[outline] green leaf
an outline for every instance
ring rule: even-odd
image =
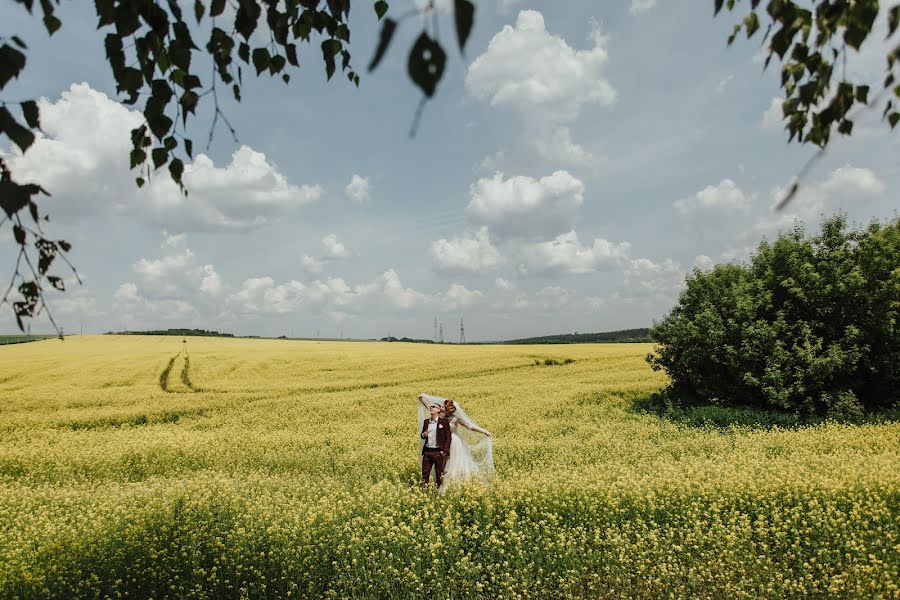
[[[869,90],[869,86],[865,85],[861,85],[855,87],[855,95],[856,101],[861,103],[866,104]]]
[[[272,57],[269,63],[269,70],[271,75],[275,75],[283,69],[286,64],[286,60],[284,56],[277,55]]]
[[[44,16],[43,21],[49,35],[52,36],[55,32],[59,30],[62,25],[62,23],[58,18],[51,14]]]
[[[759,29],[759,20],[757,14],[754,12],[752,12],[746,16],[743,22],[746,30],[746,35],[748,39]]]
[[[387,12],[389,8],[388,3],[383,0],[379,0],[374,3],[374,9],[377,17],[380,21]]]
[[[285,45],[285,50],[288,62],[293,66],[298,67],[299,65],[297,54],[296,45],[291,43]]]
[[[164,148],[154,148],[151,153],[153,164],[155,169],[157,169],[168,161],[168,151]]]
[[[169,171],[172,178],[175,182],[181,185],[184,168],[183,162],[179,159],[175,158],[169,164]]]
[[[213,17],[221,15],[224,10],[226,4],[225,0],[212,0],[210,10],[210,15]]]
[[[250,60],[250,52],[249,45],[244,42],[240,42],[238,50],[238,57],[246,63],[249,64]]]
[[[193,144],[191,139],[184,138],[183,142],[186,154],[191,158],[193,158]]]
[[[454,12],[457,38],[461,54],[464,53],[464,48],[471,32],[474,20],[475,7],[473,3],[468,0],[454,0]]]
[[[69,252],[71,249],[71,244],[64,240],[58,240],[57,243],[60,248],[65,252]]]
[[[28,128],[24,127],[16,121],[5,107],[0,106],[0,133],[4,133],[24,152],[33,144],[35,137],[33,133]]]
[[[900,23],[900,4],[898,4],[888,9],[888,33],[886,37],[887,38],[891,37],[897,28]]]
[[[147,157],[146,152],[141,149],[137,148],[130,151],[130,168],[133,169],[142,164],[146,161]]]
[[[270,55],[267,49],[261,47],[253,50],[252,55],[252,60],[258,76],[263,71],[269,68]]]
[[[714,0],[714,15],[716,15],[721,11],[723,4],[723,0]]]
[[[10,79],[17,78],[26,65],[26,58],[24,54],[11,46],[4,44],[0,49],[0,89],[3,89]]]
[[[446,61],[446,55],[440,45],[429,36],[426,32],[422,32],[411,49],[408,61],[408,74],[413,81],[423,92],[428,98],[432,97],[443,74]]]
[[[11,39],[18,47],[24,50],[27,49],[27,45],[25,43],[22,39],[15,35],[14,34],[11,38]]]
[[[15,241],[20,245],[25,245],[27,240],[27,235],[25,229],[15,224],[13,228]]]
[[[199,25],[204,15],[205,11],[205,6],[201,0],[195,0],[194,9],[196,19]]]
[[[145,179],[143,177],[139,177],[135,179],[135,181],[136,185],[140,188],[142,188],[145,183]]]
[[[847,135],[851,135],[853,127],[853,122],[849,120],[845,119],[839,123],[838,127],[838,131],[842,134]]]
[[[26,206],[30,200],[30,195],[23,186],[8,180],[0,180],[0,206],[6,214],[10,218],[20,210]]]
[[[892,112],[888,117],[888,121],[892,130],[897,124],[899,120],[900,122],[900,112]]]
[[[36,101],[30,100],[21,103],[24,117],[29,127],[33,129],[40,129],[39,115],[39,111]]]
[[[65,285],[63,279],[57,276],[47,276],[48,282],[56,289],[60,291],[65,291]]]
[[[384,20],[381,31],[379,42],[374,55],[368,67],[368,71],[371,72],[378,66],[385,54],[390,44],[397,25],[396,21],[389,18]]]

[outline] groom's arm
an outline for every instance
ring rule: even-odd
[[[444,418],[444,425],[446,433],[445,436],[444,443],[442,446],[442,451],[445,457],[449,456],[452,440],[452,436],[449,431],[449,422]]]

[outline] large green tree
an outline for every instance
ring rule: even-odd
[[[281,78],[288,84],[303,44],[318,46],[328,79],[340,71],[356,86],[361,81],[351,62],[348,0],[95,0],[98,36],[103,36],[105,56],[123,104],[140,106],[145,122],[131,132],[130,161],[138,187],[156,170],[164,169],[181,185],[185,161],[191,159],[194,146],[188,123],[202,102],[213,103],[214,128],[219,121],[234,132],[218,105],[219,93],[231,93],[239,102],[247,73]],[[749,0],[750,9],[729,42],[743,29],[749,38],[764,26],[770,59],[776,57],[782,64],[782,83],[786,96],[784,112],[790,139],[825,147],[833,128],[846,135],[852,132],[851,110],[855,104],[871,104],[869,82],[848,82],[835,67],[849,49],[858,49],[870,34],[880,6],[877,0],[813,0],[814,11],[790,0],[769,0],[763,13],[760,0]],[[11,307],[19,324],[45,310],[44,286],[64,289],[64,280],[50,271],[57,258],[67,261],[70,244],[47,237],[40,223],[48,217],[40,208],[40,196],[49,194],[38,181],[19,181],[0,158],[0,227],[9,227],[18,246],[14,273],[0,300]],[[434,94],[444,72],[447,52],[424,28],[407,53],[408,76],[423,94],[423,102]],[[27,152],[41,126],[37,101],[6,102],[0,96],[0,144],[12,143]],[[7,92],[27,66],[28,44],[13,32],[0,32],[0,92]],[[398,25],[417,11],[391,17],[385,0],[372,2],[373,26],[380,27],[380,36],[367,70],[375,69],[386,54]],[[51,36],[64,25],[55,11],[61,0],[13,0],[41,20]],[[453,17],[458,45],[462,50],[474,24],[475,6],[470,0],[454,0]],[[887,55],[887,77],[883,86],[890,96],[883,113],[892,128],[899,118],[892,102],[900,93],[894,86],[898,49]],[[900,5],[887,11],[889,37],[897,28]],[[715,13],[724,7],[737,11],[741,2],[714,0]],[[438,19],[433,1],[422,9]]]
[[[810,416],[857,417],[865,410],[888,409],[900,403],[900,217],[884,225],[874,223],[862,230],[850,231],[843,215],[824,221],[820,234],[808,237],[800,225],[771,242],[762,242],[748,265],[735,264],[719,265],[707,272],[697,270],[687,278],[687,285],[670,314],[652,329],[652,337],[658,344],[657,352],[647,358],[654,368],[666,371],[671,378],[670,395],[672,402],[756,407],[788,411]]]

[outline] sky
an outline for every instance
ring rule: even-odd
[[[117,97],[93,11],[69,2],[59,7],[63,28],[49,39],[39,20],[13,2],[0,6],[1,36],[19,34],[29,46],[27,71],[0,94],[2,101],[39,98],[43,133],[27,154],[0,145],[17,181],[38,180],[53,196],[41,203],[52,219],[45,229],[52,238],[69,240],[82,285],[57,264],[69,290],[47,294],[53,315],[67,333],[190,327],[261,336],[375,338],[389,335],[431,339],[436,318],[446,341],[458,341],[462,318],[467,342],[651,326],[673,308],[688,273],[724,262],[747,260],[760,241],[800,222],[814,232],[823,217],[841,211],[858,225],[898,216],[900,138],[872,110],[859,116],[852,138],[836,136],[785,212],[772,207],[816,149],[787,141],[781,121],[778,64],[764,70],[759,39],[725,42],[740,14],[713,16],[712,1],[620,0],[612,2],[478,1],[474,29],[463,56],[456,45],[451,14],[439,3],[439,29],[449,60],[435,98],[426,105],[414,140],[408,135],[420,94],[405,74],[406,54],[424,24],[418,17],[403,21],[379,69],[365,73],[380,28],[369,2],[354,3],[350,17],[353,63],[362,78],[358,89],[338,74],[328,83],[318,46],[300,46],[300,67],[290,81],[245,75],[242,103],[220,93],[222,110],[236,130],[237,142],[220,126],[207,146],[213,115],[208,101],[188,125],[196,152],[185,170],[187,197],[161,171],[140,191],[128,169],[129,133],[141,116]],[[881,82],[886,51],[883,13],[870,40],[847,61],[847,74]],[[0,233],[0,268],[12,274],[16,248],[7,226]],[[12,311],[0,307],[0,333],[17,331]],[[403,14],[416,4],[396,0],[388,15]],[[32,323],[32,332],[52,330],[45,316]]]

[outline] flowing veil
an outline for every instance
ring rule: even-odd
[[[457,440],[464,444],[474,463],[476,468],[473,475],[484,482],[489,481],[495,474],[493,454],[493,438],[477,431],[472,431],[468,427],[483,429],[467,414],[458,401],[452,400],[456,410],[455,415],[459,420],[459,425],[456,430]],[[418,411],[419,418],[418,427],[431,416],[425,406],[435,403],[443,404],[446,398],[431,395],[423,393],[421,396],[425,403],[418,402]],[[426,441],[420,438],[420,451]],[[454,449],[452,444],[450,454],[453,454]]]

